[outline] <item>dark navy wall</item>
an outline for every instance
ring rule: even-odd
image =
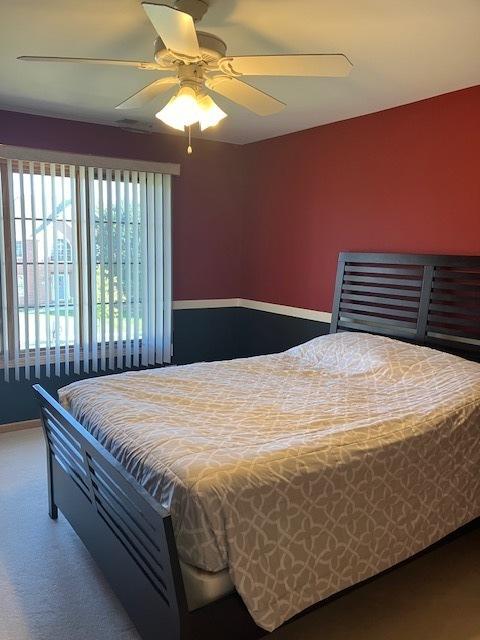
[[[173,360],[175,364],[186,364],[194,362],[230,359],[238,357],[239,349],[239,337],[242,333],[241,320],[238,308],[219,308],[215,309],[202,309],[180,310],[174,311],[174,353]]]
[[[328,333],[329,324],[241,308],[219,308],[212,309],[175,310],[173,319],[174,333],[174,363],[179,365],[194,362],[230,359],[279,352],[317,336]],[[65,375],[62,367],[62,376],[47,378],[44,374],[40,380],[0,382],[0,424],[32,419],[38,416],[37,406],[31,386],[37,382],[54,395],[58,389],[70,383],[92,375]],[[98,375],[107,375],[114,372],[98,372]]]
[[[247,357],[280,352],[329,332],[330,324],[316,321],[255,310],[239,308],[241,330],[239,337],[239,346],[238,357]]]
[[[329,332],[330,325],[326,323],[244,308],[221,308],[217,309],[200,309],[175,311],[174,322],[174,364],[185,364],[193,362],[219,360],[268,354],[280,352]]]
[[[45,367],[41,368],[41,378],[37,379],[25,380],[23,373],[21,371],[21,380],[17,381],[13,380],[13,370],[10,372],[12,377],[10,382],[4,382],[2,373],[2,379],[0,383],[0,424],[28,420],[38,417],[38,409],[32,389],[32,385],[37,383],[42,385],[51,395],[56,395],[56,391],[60,388],[70,383],[80,379],[97,375],[105,375],[112,372],[107,371],[96,374],[69,375],[65,375],[63,363],[60,376],[51,375],[51,377],[45,376]]]

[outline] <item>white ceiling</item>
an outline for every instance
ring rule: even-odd
[[[343,52],[355,64],[351,76],[338,79],[306,78],[252,78],[251,83],[287,103],[286,110],[274,116],[260,117],[219,97],[217,102],[230,115],[216,129],[205,133],[206,137],[237,143],[251,142],[407,103],[480,83],[480,0],[210,0],[210,9],[198,28],[216,34],[226,41],[229,54]],[[155,33],[138,0],[0,0],[0,108],[101,123],[114,124],[123,117],[139,120],[145,126],[163,130],[163,126],[154,117],[165,96],[141,110],[117,112],[113,106],[156,78],[155,72],[124,68],[71,65],[22,63],[16,60],[17,55],[38,55],[138,59],[152,60]]]

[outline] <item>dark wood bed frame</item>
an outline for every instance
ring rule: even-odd
[[[34,388],[40,402],[42,422],[47,448],[49,515],[55,520],[60,509],[96,560],[144,640],[246,640],[263,636],[267,633],[255,625],[238,595],[234,593],[194,611],[188,610],[170,516],[96,440],[38,384]],[[342,253],[339,258],[331,326],[331,331],[361,331],[393,337],[451,352],[480,361],[480,257],[365,253]]]
[[[372,253],[341,253],[339,257],[330,332],[347,331],[361,331],[393,337],[453,353],[469,359],[480,361],[480,256],[427,255]]]

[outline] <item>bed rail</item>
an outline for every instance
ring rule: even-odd
[[[47,449],[49,512],[51,518],[56,519],[60,509],[82,540],[102,570],[142,636],[146,640],[164,638],[175,640],[182,638],[182,622],[186,617],[186,601],[170,516],[81,425],[52,397],[38,384],[33,387],[40,403],[42,423]]]

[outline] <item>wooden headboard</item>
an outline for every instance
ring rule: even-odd
[[[427,255],[374,253],[341,253],[339,257],[331,326],[331,333],[343,331],[361,331],[393,337],[414,342],[480,361],[480,256]]]

